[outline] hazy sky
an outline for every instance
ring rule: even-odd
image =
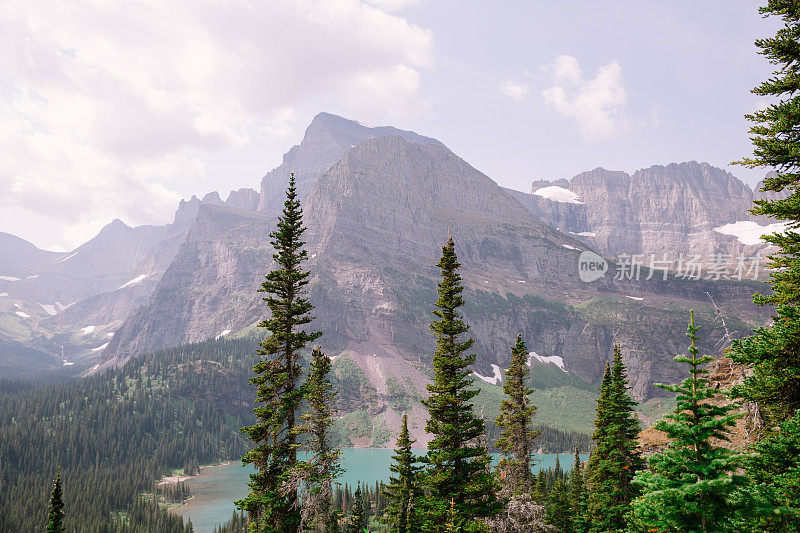
[[[0,230],[26,238],[42,248],[68,250],[88,239],[115,217],[131,225],[169,222],[179,199],[218,190],[225,199],[228,190],[258,186],[262,174],[275,167],[318,111],[329,111],[373,125],[388,124],[436,137],[471,164],[505,186],[527,191],[533,179],[567,177],[599,166],[631,172],[650,165],[698,159],[722,167],[753,185],[765,172],[728,165],[751,151],[744,114],[765,104],[748,91],[771,73],[771,66],[755,51],[753,40],[773,33],[778,22],[761,18],[752,0],[567,2],[474,0],[145,0],[121,3],[98,0],[79,2],[9,0],[0,4]]]

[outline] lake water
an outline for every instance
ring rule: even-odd
[[[234,509],[233,501],[244,497],[248,492],[249,473],[253,472],[252,466],[242,467],[240,461],[225,465],[202,468],[200,475],[191,478],[185,482],[190,488],[193,499],[176,511],[186,519],[190,519],[196,533],[212,533],[214,526],[227,521],[231,516]],[[346,471],[339,479],[339,483],[353,485],[360,481],[373,485],[377,481],[388,481],[392,450],[388,449],[350,448],[343,450],[342,461]],[[533,471],[549,468],[555,466],[556,454],[537,455],[537,463]],[[559,456],[560,466],[566,470],[571,470],[573,463],[573,454],[563,454]],[[426,450],[415,450],[418,455],[424,454]],[[588,455],[581,455],[583,461],[587,460]]]

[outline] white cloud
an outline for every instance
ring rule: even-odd
[[[7,2],[0,11],[0,175],[0,207],[49,217],[61,232],[60,241],[69,247],[83,241],[116,216],[131,224],[158,223],[170,220],[178,198],[176,187],[204,175],[207,155],[217,150],[260,145],[269,140],[297,135],[295,107],[302,102],[330,95],[355,116],[365,103],[392,105],[394,114],[416,114],[427,105],[418,98],[421,71],[432,66],[432,33],[386,11],[409,3],[402,0],[375,1],[376,6],[357,0],[275,0],[268,2],[230,1],[140,0],[120,5],[89,1],[73,3]]]
[[[595,77],[591,79],[585,79],[577,59],[568,55],[561,55],[548,69],[551,76],[551,86],[542,93],[545,102],[559,113],[576,121],[585,140],[590,141],[611,137],[621,128],[622,112],[626,104],[626,92],[623,82],[621,66],[614,61],[599,68]]]
[[[515,100],[521,100],[529,91],[529,86],[523,83],[512,80],[505,80],[500,85],[500,89],[501,93]]]
[[[380,71],[366,71],[356,75],[345,83],[345,93],[349,95],[345,103],[352,115],[366,121],[373,122],[385,116],[393,117],[406,116],[412,112],[416,114],[424,112],[427,108],[427,102],[418,100],[416,95],[420,85],[420,75],[418,71],[406,65],[398,65],[395,67]]]
[[[384,10],[387,11],[393,12],[401,10],[408,6],[413,5],[419,4],[419,0],[366,0],[371,4]]]

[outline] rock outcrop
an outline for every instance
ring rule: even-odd
[[[260,199],[258,209],[271,214],[277,214],[283,205],[285,189],[289,173],[294,171],[299,195],[302,199],[312,188],[320,176],[335,163],[351,148],[371,138],[393,135],[399,136],[411,141],[426,144],[442,144],[437,140],[392,127],[368,127],[357,122],[327,113],[318,113],[306,130],[302,142],[294,146],[284,155],[282,164],[261,179]]]
[[[534,181],[530,194],[513,192],[530,210],[551,226],[570,233],[610,258],[636,254],[661,260],[665,257],[676,264],[680,257],[699,256],[706,265],[720,254],[728,256],[764,257],[768,251],[758,236],[775,230],[774,220],[748,214],[754,200],[764,193],[755,192],[733,175],[705,163],[688,162],[642,169],[632,174],[600,168],[579,174],[568,181],[563,179],[555,182]],[[575,202],[564,201],[565,195],[548,194],[549,189],[562,189],[574,195]]]

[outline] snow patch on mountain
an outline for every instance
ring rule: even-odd
[[[39,303],[39,304],[43,309],[46,313],[52,316],[56,315],[58,312],[56,309],[55,305],[51,304],[43,304]]]
[[[109,343],[106,343],[102,345],[95,348],[91,349],[92,352],[96,352],[100,351],[104,349],[108,346]]]
[[[643,297],[639,297],[627,295],[625,295],[625,297],[630,299],[638,301],[641,301],[645,298]]]
[[[567,189],[557,186],[547,186],[538,189],[532,193],[535,195],[540,196],[561,203],[582,204],[577,194]]]
[[[535,352],[530,352],[527,363],[528,366],[532,366],[533,358],[542,363],[549,364],[554,364],[562,370],[562,371],[567,372],[562,357],[558,356],[546,356],[544,357],[539,355]]]
[[[12,276],[8,276],[0,275],[0,280],[13,282],[21,280],[20,279],[20,278]]]
[[[478,373],[473,371],[472,375],[483,381],[493,385],[497,385],[498,383],[502,382],[502,370],[499,366],[495,364],[491,364],[492,370],[493,368],[494,375],[490,377],[484,376]]]
[[[55,262],[60,263],[61,263],[66,261],[73,257],[79,253],[78,251],[77,251],[70,254],[65,257],[60,258]]]
[[[124,284],[120,286],[117,290],[125,288],[139,283],[149,276],[146,274],[140,274],[140,275],[130,280]]]
[[[755,245],[763,242],[761,238],[762,235],[785,231],[788,227],[788,223],[779,222],[763,226],[753,221],[738,221],[713,228],[713,230],[721,234],[735,236],[742,244],[749,245]]]
[[[215,340],[217,340],[231,333],[231,330],[227,329],[225,329],[219,334],[215,337]]]
[[[86,335],[94,332],[96,328],[96,326],[91,325],[83,328],[80,330],[82,331],[81,336]]]
[[[20,311],[15,312],[16,315],[21,317],[24,318],[30,318],[30,314],[29,316],[27,313]]]

